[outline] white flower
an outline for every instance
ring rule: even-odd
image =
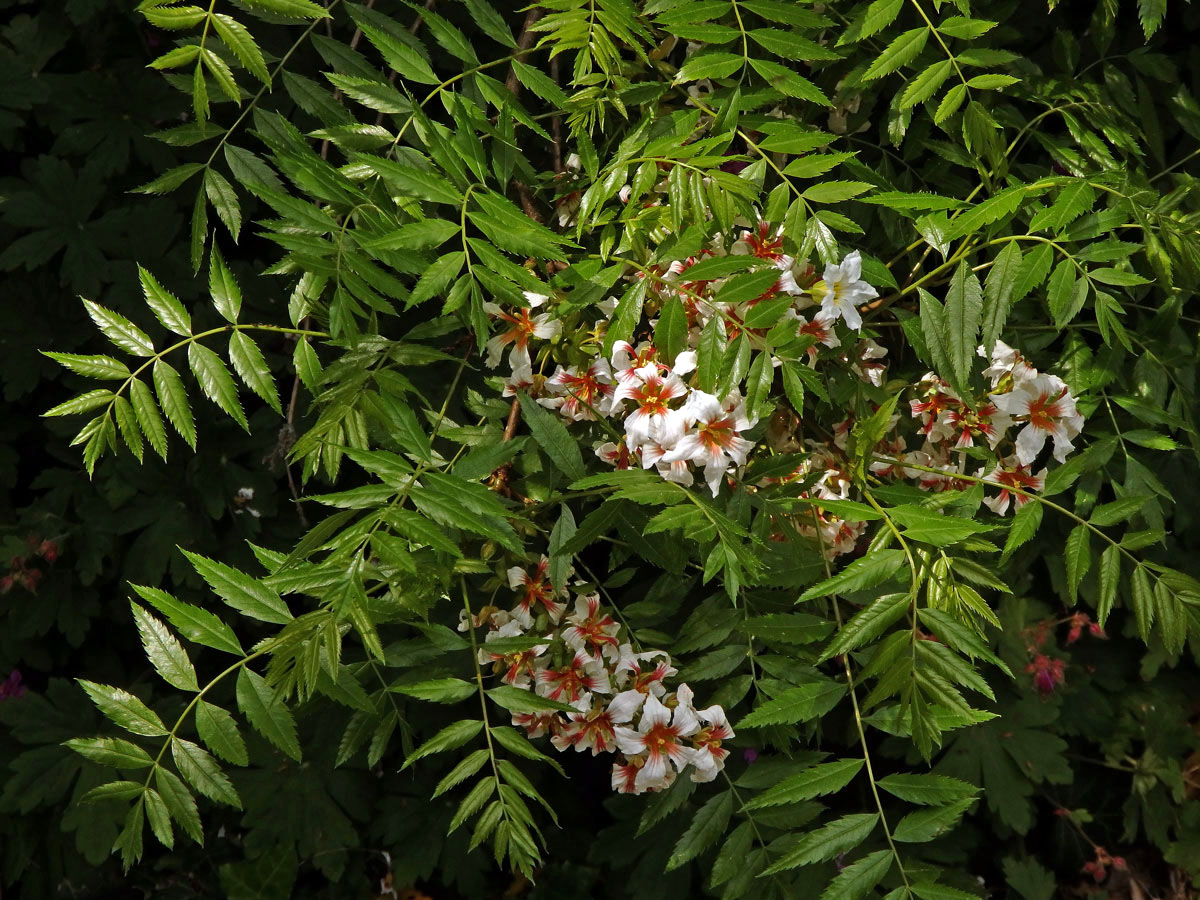
[[[841,317],[851,329],[861,330],[862,322],[857,306],[879,296],[875,288],[861,280],[861,257],[859,251],[853,251],[844,258],[840,264],[831,264],[826,266],[823,280],[814,284],[810,291],[821,303],[822,311],[833,318]]]
[[[576,367],[559,367],[553,376],[546,380],[546,387],[554,396],[538,399],[539,403],[549,408],[558,409],[563,416],[573,421],[594,420],[597,414],[604,416],[609,415],[609,407],[614,390],[611,370],[607,361],[596,358],[583,373],[578,373]]]
[[[635,777],[635,787],[640,790],[657,787],[668,774],[668,760],[681,772],[692,759],[693,751],[681,744],[679,740],[699,732],[699,723],[694,712],[682,704],[676,706],[673,713],[654,696],[650,696],[645,700],[637,730],[621,726],[615,728],[616,743],[625,754],[646,754],[646,761]]]
[[[998,339],[991,355],[989,368],[984,369],[983,374],[990,379],[992,387],[995,388],[1004,377],[1011,374],[1015,382],[1019,382],[1031,379],[1037,376],[1037,370],[1027,362],[1021,353]],[[977,348],[977,356],[987,359],[983,345]]]
[[[528,342],[531,336],[546,339],[557,338],[561,332],[561,321],[551,318],[550,313],[543,313],[531,318],[528,308],[520,308],[510,314],[494,303],[488,302],[483,304],[483,309],[509,326],[506,330],[492,337],[486,344],[488,366],[493,368],[498,364],[504,348],[510,344],[514,344],[514,350],[528,354]]]
[[[997,483],[1003,486],[996,497],[987,497],[983,501],[992,511],[1001,516],[1005,515],[1011,502],[1016,510],[1031,501],[1029,497],[1011,490],[1015,488],[1027,492],[1035,492],[1043,490],[1047,471],[1044,467],[1037,475],[1031,474],[1030,466],[1020,464],[1015,457],[1000,459],[990,473],[984,474],[984,469],[979,470],[976,477],[984,477],[989,481]]]
[[[545,668],[537,673],[536,691],[540,695],[556,701],[574,703],[587,695],[588,692],[613,693],[608,674],[601,661],[592,657],[584,650],[579,649],[569,663],[558,669]]]
[[[650,364],[637,370],[634,377],[620,382],[614,395],[614,404],[627,399],[632,400],[637,406],[625,419],[626,432],[629,443],[634,446],[653,441],[671,448],[684,432],[683,420],[678,410],[669,408],[670,402],[685,396],[689,391],[677,374],[671,373],[663,375],[658,365]]]
[[[1016,438],[1016,457],[1021,465],[1030,465],[1041,451],[1047,439],[1053,437],[1054,442],[1053,457],[1062,463],[1073,448],[1071,439],[1080,433],[1083,422],[1067,386],[1061,379],[1051,375],[1042,374],[1026,380],[1018,381],[1010,392],[991,395],[997,407],[1017,419],[1024,418],[1027,423]]]
[[[741,404],[730,412],[712,395],[696,390],[691,393],[681,413],[687,431],[662,458],[662,462],[673,463],[683,461],[705,466],[705,478],[714,497],[718,494],[721,482],[731,462],[736,466],[744,465],[748,452],[753,446],[752,442],[740,437],[738,433],[751,427]]]

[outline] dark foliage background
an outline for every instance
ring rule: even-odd
[[[73,808],[72,800],[102,781],[102,773],[58,743],[105,727],[73,677],[124,685],[150,701],[158,694],[132,625],[124,582],[168,586],[184,598],[200,596],[200,583],[174,548],[181,546],[236,565],[251,564],[246,539],[286,549],[302,531],[279,460],[280,420],[261,408],[250,435],[198,404],[200,454],[175,448],[167,464],[149,454],[140,467],[128,455],[104,462],[90,482],[70,440],[72,422],[39,418],[42,412],[85,386],[36,351],[100,352],[103,343],[79,307],[80,294],[137,320],[145,315],[135,269],[141,261],[188,304],[205,292],[189,266],[190,192],[151,197],[130,191],[195,155],[144,136],[178,121],[187,99],[144,67],[168,41],[119,0],[0,4],[0,281],[6,317],[0,336],[0,560],[0,681],[0,852],[0,884],[6,897],[365,897],[391,867],[396,885],[418,883],[434,897],[499,895],[508,885],[482,853],[465,853],[466,836],[441,837],[454,806],[429,807],[424,786],[410,788],[408,775],[379,779],[360,765],[331,768],[343,721],[301,718],[310,757],[301,768],[255,769],[235,776],[245,811],[207,810],[208,846],[148,847],[148,859],[126,876],[110,852],[122,811]],[[1124,853],[1146,878],[1165,886],[1200,870],[1200,806],[1193,799],[1197,673],[1188,653],[1178,668],[1160,671],[1165,653],[1144,648],[1116,616],[1107,641],[1083,639],[1071,648],[1067,687],[1049,699],[1039,697],[1024,672],[1024,629],[1061,614],[1044,572],[1034,568],[1022,588],[1038,600],[1007,605],[1005,654],[1020,680],[998,691],[1003,719],[958,738],[946,770],[983,784],[990,813],[964,826],[947,865],[964,865],[1035,899],[1078,880],[1097,843]],[[656,870],[655,897],[692,896],[685,871],[657,878],[673,837],[641,858],[624,853],[614,822],[628,833],[642,808],[626,798],[599,803],[608,790],[594,769],[568,758],[573,794],[563,787],[562,830],[549,830],[551,866],[536,887],[536,896],[625,896],[633,865]],[[271,263],[273,250],[247,231],[240,245],[222,244],[259,320],[282,320],[286,297],[254,274]],[[1177,7],[1156,42],[1179,66],[1179,82],[1200,95],[1197,9]],[[1029,55],[1056,52],[1041,0],[1029,0]],[[1175,519],[1178,554],[1194,554],[1198,540],[1182,536],[1198,504],[1180,495]],[[1093,10],[1080,2],[1059,12],[1054,27],[1083,31]],[[1122,844],[1129,822],[1141,823],[1156,840]],[[285,92],[278,89],[267,104],[295,114]],[[1088,809],[1087,827],[1058,810]],[[593,847],[579,848],[576,835],[601,833]],[[1125,762],[1114,768],[1104,757],[1124,747]],[[1067,629],[1059,625],[1048,639],[1062,644]],[[274,352],[291,354],[282,338]]]

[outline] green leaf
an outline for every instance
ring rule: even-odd
[[[126,801],[135,799],[141,795],[146,789],[144,784],[130,781],[115,781],[92,788],[79,798],[79,803],[84,804],[109,800],[117,800]]]
[[[138,265],[139,277],[147,304],[164,327],[178,335],[187,336],[191,335],[191,323],[190,316],[179,300],[162,286],[149,271]]]
[[[148,64],[152,68],[158,69],[179,68],[197,59],[200,53],[200,46],[193,44],[177,47],[163,54]]]
[[[511,64],[513,71],[520,83],[556,109],[567,109],[570,104],[569,98],[555,82],[538,69],[528,65],[515,58]]]
[[[688,327],[687,316],[680,298],[672,296],[668,298],[660,311],[659,316],[654,332],[654,344],[662,353],[662,359],[673,360],[687,347]]]
[[[199,691],[199,686],[194,668],[185,651],[178,641],[161,622],[136,603],[130,603],[146,656],[158,673],[169,684],[183,691]]]
[[[940,88],[953,71],[952,63],[948,59],[934,63],[926,68],[922,72],[909,82],[901,98],[900,109],[908,109],[930,99]]]
[[[174,838],[169,811],[162,797],[157,791],[147,788],[144,792],[145,811],[153,833],[158,841],[168,848],[174,848]]]
[[[490,757],[487,749],[482,749],[473,752],[466,757],[440,781],[432,794],[432,798],[436,798],[464,781],[480,770]]]
[[[929,33],[927,28],[921,27],[903,32],[892,41],[879,57],[874,60],[863,75],[862,80],[868,81],[885,76],[913,60],[924,48]]]
[[[203,830],[194,799],[191,793],[179,778],[162,765],[155,769],[155,785],[171,816],[195,842],[203,844]]]
[[[297,762],[301,761],[301,750],[297,739],[295,722],[289,709],[262,676],[244,667],[239,672],[236,687],[236,694],[238,707],[249,723],[272,744]]]
[[[893,831],[893,840],[909,843],[918,843],[930,841],[944,834],[955,825],[970,806],[974,803],[975,799],[971,797],[950,804],[912,812],[905,816],[898,822]]]
[[[196,441],[195,427],[185,388],[176,370],[160,358],[154,363],[153,375],[159,403],[168,420],[189,445],[194,449]]]
[[[441,81],[433,72],[429,65],[416,50],[385,32],[360,21],[359,26],[362,32],[381,54],[387,66],[407,81],[421,84],[436,85]]]
[[[463,203],[463,196],[448,180],[432,171],[423,170],[393,162],[379,157],[356,154],[355,160],[375,170],[389,186],[404,195],[435,203],[459,206]]]
[[[452,724],[443,729],[411,753],[404,762],[402,769],[405,769],[418,760],[426,756],[455,749],[465,744],[477,735],[483,729],[483,722],[476,720],[464,720]]]
[[[1050,310],[1056,326],[1060,328],[1072,318],[1071,307],[1076,285],[1075,264],[1069,259],[1060,262],[1055,268],[1048,285],[1047,293]]]
[[[947,92],[939,104],[934,116],[935,124],[940,125],[957,112],[967,95],[967,86],[961,83],[952,86]]]
[[[819,203],[838,203],[856,197],[875,186],[867,182],[851,181],[829,181],[819,183],[806,188],[801,196],[806,200]]]
[[[521,757],[548,764],[561,774],[563,774],[561,767],[554,759],[542,753],[523,735],[510,726],[493,726],[488,731],[502,747]]]
[[[972,77],[966,82],[969,88],[996,90],[1005,88],[1019,82],[1019,78],[1009,75],[994,73],[986,73]]]
[[[849,783],[863,766],[863,759],[846,759],[817,765],[803,772],[785,778],[744,805],[744,811],[798,802],[839,791]]]
[[[823,716],[839,702],[846,692],[845,685],[830,681],[819,681],[790,688],[776,698],[760,705],[739,722],[738,729],[771,725],[794,724]]]
[[[873,831],[879,820],[878,813],[848,815],[806,834],[787,851],[785,855],[761,873],[769,875],[833,858],[862,844]]]
[[[466,259],[464,251],[455,251],[438,258],[425,272],[414,287],[406,303],[407,308],[413,306],[442,293],[460,271]]]
[[[263,55],[255,40],[243,25],[227,15],[215,12],[210,19],[211,23],[221,40],[237,58],[247,70],[265,84],[270,84],[270,78]]]
[[[451,821],[447,833],[452,833],[465,822],[475,816],[495,790],[498,780],[492,777],[485,777],[478,782],[463,800]]]
[[[407,114],[413,111],[413,102],[389,83],[375,78],[367,78],[341,74],[333,72],[324,72],[325,77],[339,90],[347,96],[371,109],[384,114]]]
[[[970,519],[947,515],[942,512],[912,505],[898,506],[889,512],[891,517],[905,528],[904,537],[936,546],[946,546],[964,540],[970,536],[990,530],[988,526]]]
[[[1109,545],[1101,555],[1099,569],[1099,587],[1096,605],[1096,614],[1097,620],[1101,626],[1105,624],[1112,609],[1119,589],[1121,562],[1121,549],[1115,545]]]
[[[106,390],[86,391],[86,393],[46,410],[42,415],[46,416],[59,415],[73,415],[79,413],[85,413],[98,407],[106,407],[113,401],[116,396],[112,391]],[[84,438],[80,437],[73,441],[77,444]]]
[[[1114,268],[1098,268],[1090,270],[1088,274],[1090,278],[1105,284],[1119,286],[1136,286],[1151,283],[1149,279],[1144,278],[1134,273]]]
[[[240,809],[241,801],[234,787],[213,757],[206,751],[195,743],[173,736],[171,740],[172,756],[181,775],[196,791],[212,800]]]
[[[772,88],[787,96],[828,107],[833,105],[824,92],[810,80],[797,73],[790,67],[766,60],[750,59],[750,65],[768,84]]]
[[[195,723],[199,737],[217,756],[231,763],[241,766],[248,765],[249,759],[246,746],[232,715],[223,708],[200,700],[195,709]]]
[[[833,50],[802,37],[794,29],[787,32],[772,28],[759,28],[745,32],[751,39],[770,52],[787,59],[795,61],[830,60],[840,59],[840,55]]]
[[[167,432],[162,423],[162,416],[158,415],[158,408],[150,389],[135,377],[130,383],[130,398],[133,408],[133,414],[137,419],[138,425],[144,433],[151,447],[164,461],[167,457]]]
[[[121,436],[135,457],[141,462],[143,458],[143,438],[131,405],[125,397],[117,395],[114,400],[113,411]]]
[[[876,785],[897,797],[908,802],[923,805],[940,806],[973,797],[979,792],[979,788],[964,781],[947,776],[932,774],[917,774],[897,773],[879,780]]]
[[[1132,572],[1130,580],[1132,606],[1135,616],[1139,636],[1144,642],[1148,642],[1155,619],[1156,607],[1155,599],[1145,567],[1141,565],[1136,565]]]
[[[256,579],[236,569],[181,548],[181,551],[214,592],[229,605],[243,614],[260,621],[278,624],[286,624],[293,620],[293,616],[279,594]]]
[[[309,341],[304,338],[297,342],[293,357],[293,364],[297,375],[309,391],[314,394],[319,390],[324,378],[323,371],[318,358]]]
[[[442,703],[455,703],[465,699],[475,693],[477,689],[475,685],[461,679],[448,677],[414,683],[393,685],[389,690],[427,701]]]
[[[105,766],[122,769],[146,768],[152,765],[153,761],[146,751],[126,740],[108,737],[73,739],[65,741],[65,745],[89,760]]]
[[[864,39],[877,33],[893,23],[898,16],[904,4],[904,0],[873,0],[864,13],[861,26],[858,32],[858,39]]]
[[[209,287],[213,303],[220,315],[230,323],[237,324],[242,298],[240,290],[234,277],[226,265],[215,243],[214,242],[210,255]]]
[[[79,375],[99,380],[123,380],[129,377],[130,371],[123,362],[106,356],[96,355],[83,355],[45,351],[39,351],[45,356],[55,361]],[[113,395],[109,392],[105,392],[108,397]]]
[[[818,616],[798,613],[794,614],[773,614],[747,618],[738,628],[745,633],[770,643],[803,644],[821,640],[828,636],[835,626],[832,622]]]
[[[741,55],[727,52],[710,52],[708,53],[699,53],[690,57],[677,73],[674,79],[675,84],[705,79],[722,78],[727,77],[742,67],[745,61]]]
[[[327,18],[331,15],[325,8],[311,0],[244,0],[245,4],[253,9],[259,9],[263,11],[290,18],[311,20]]]
[[[1127,520],[1140,512],[1150,498],[1145,495],[1137,495],[1122,498],[1096,507],[1090,517],[1090,522],[1093,526],[1100,527],[1110,526]]]
[[[244,430],[250,431],[238,398],[236,385],[225,364],[215,352],[194,341],[188,347],[189,364],[204,394],[239,424]]]
[[[526,690],[509,685],[502,685],[486,691],[487,695],[500,706],[513,713],[531,713],[555,711],[569,713],[577,711],[574,707],[536,694],[530,690]],[[486,646],[491,647],[491,642]]]
[[[1030,222],[1029,230],[1032,232],[1044,229],[1054,233],[1059,233],[1080,216],[1091,209],[1095,201],[1095,194],[1090,184],[1084,179],[1080,179],[1062,188],[1051,206],[1038,212]]]
[[[160,589],[130,584],[134,591],[159,611],[186,638],[192,642],[237,655],[245,655],[233,630],[225,623],[211,612],[179,601],[170,594]]]
[[[912,603],[909,594],[897,594],[882,595],[861,610],[844,625],[820,657],[822,661],[847,652],[878,637],[907,611]]]
[[[1087,525],[1081,524],[1074,528],[1067,538],[1064,554],[1066,563],[1068,592],[1072,605],[1076,602],[1078,588],[1091,563],[1090,531]]]
[[[1002,561],[1007,559],[1015,549],[1022,545],[1032,538],[1040,524],[1043,516],[1043,508],[1041,503],[1035,502],[1030,502],[1016,510],[1002,554]]]
[[[967,262],[963,261],[956,270],[946,296],[944,309],[945,313],[946,343],[947,353],[955,374],[961,383],[968,382],[977,344],[983,305],[983,296],[980,284]]]
[[[872,552],[862,558],[852,562],[838,574],[809,588],[799,598],[800,602],[836,594],[866,589],[880,584],[888,580],[901,566],[905,560],[904,553],[896,548]]]
[[[1024,260],[1022,252],[1016,241],[1011,241],[1000,251],[988,273],[984,287],[982,318],[982,343],[986,354],[990,356],[1002,332],[1011,308],[1018,298],[1015,293],[1017,277]]]
[[[144,812],[144,804],[140,799],[130,809],[125,819],[123,827],[114,844],[113,849],[121,851],[122,865],[127,870],[136,862],[140,860],[143,850]]]
[[[210,168],[205,171],[204,186],[206,195],[236,243],[239,235],[242,221],[240,205],[235,190],[226,178],[214,169]]]
[[[819,900],[858,900],[873,889],[889,871],[893,863],[894,855],[892,849],[883,849],[870,854],[841,870],[822,894]]]
[[[120,348],[136,356],[145,357],[153,356],[155,352],[153,344],[149,337],[135,325],[123,316],[85,299],[83,303],[93,321],[106,337]]]
[[[464,0],[472,20],[476,24],[489,36],[508,47],[515,49],[519,46],[513,38],[510,30],[502,15],[485,0]],[[519,60],[513,59],[514,71],[519,64]]]
[[[103,714],[120,727],[132,733],[145,736],[162,736],[168,733],[159,717],[135,696],[121,689],[77,678],[80,685]]]
[[[134,192],[159,195],[169,193],[175,190],[191,178],[196,173],[205,169],[203,163],[186,163],[172,168],[146,184],[134,189]]]
[[[779,278],[779,271],[772,267],[754,272],[732,276],[725,281],[716,295],[721,303],[736,304],[759,298],[765,293],[775,287]]]
[[[733,791],[725,791],[713,797],[698,810],[687,829],[677,842],[665,868],[666,871],[673,871],[700,855],[719,839],[727,827],[733,811]]]
[[[572,482],[582,479],[586,473],[578,442],[571,436],[566,427],[559,418],[542,407],[521,391],[518,396],[523,416],[537,444],[563,474]]]
[[[229,348],[229,355],[235,371],[244,383],[256,394],[268,403],[270,407],[281,415],[282,409],[276,387],[265,358],[255,342],[243,332],[235,331],[230,335]]]

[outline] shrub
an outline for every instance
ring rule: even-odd
[[[1139,19],[1101,3],[1078,41],[1065,14],[1018,2],[981,11],[891,0],[825,9],[760,0],[703,3],[552,0],[511,18],[481,0],[436,8],[255,0],[224,11],[150,0],[139,8],[149,23],[180,35],[151,65],[191,99],[190,118],[157,137],[198,153],[140,189],[162,195],[196,182],[190,265],[206,272],[211,304],[188,307],[149,268],[138,271],[147,309],[130,317],[87,299],[86,310],[115,351],[47,354],[95,386],[48,413],[89,416],[76,437],[89,475],[108,453],[208,453],[191,408],[201,395],[249,431],[241,396],[280,415],[290,501],[305,532],[293,545],[258,536],[252,565],[182,553],[224,607],[188,602],[160,584],[132,585],[133,617],[151,666],[174,690],[150,705],[118,685],[80,681],[119,733],[68,741],[87,761],[118,770],[81,797],[124,817],[114,846],[127,867],[144,855],[146,826],[161,845],[207,837],[197,796],[246,814],[215,813],[243,847],[220,871],[229,895],[288,883],[301,860],[333,882],[372,871],[346,851],[369,844],[388,850],[389,877],[483,893],[484,854],[548,892],[612,892],[599,873],[622,872],[639,896],[971,897],[975,875],[1033,899],[1054,892],[1048,864],[1108,884],[1163,875],[1104,847],[1143,844],[1191,876],[1194,815],[1182,769],[1195,739],[1180,709],[1200,594],[1185,532],[1195,455],[1193,341],[1183,306],[1197,283],[1196,201],[1190,187],[1200,115],[1173,56],[1148,45],[1167,12],[1141,3]],[[243,314],[241,275],[226,262],[250,221],[271,246],[275,317]],[[1088,853],[1038,840],[1051,810]],[[1125,779],[1096,796],[1082,791],[1096,762]]]

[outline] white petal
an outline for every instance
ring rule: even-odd
[[[631,721],[634,713],[639,709],[645,699],[646,695],[636,690],[627,690],[615,695],[608,704],[607,711],[613,723],[619,724]]]

